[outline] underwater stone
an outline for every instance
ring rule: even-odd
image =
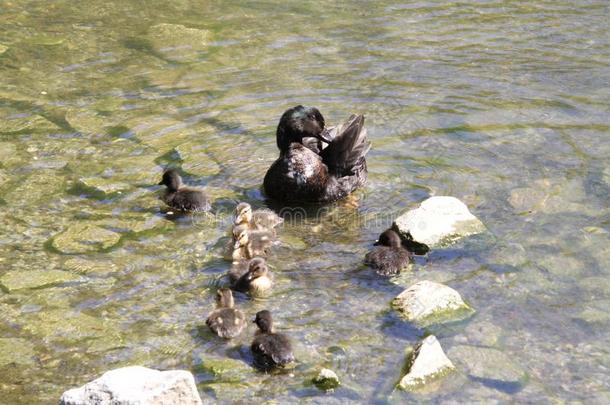
[[[424,244],[430,247],[439,246],[450,243],[462,237],[482,232],[486,229],[482,222],[473,215],[465,204],[455,197],[445,196],[435,196],[423,201],[418,208],[408,211],[394,220],[393,228],[399,232],[404,239]]]
[[[60,127],[40,115],[34,115],[29,117],[21,117],[17,118],[0,120],[0,133],[11,133],[34,132],[50,132],[61,131]]]
[[[392,304],[396,310],[400,312],[402,316],[419,327],[426,327],[430,325],[435,324],[457,321],[465,319],[473,314],[474,310],[467,304],[463,300],[458,292],[451,288],[439,283],[428,281],[421,281],[411,286],[398,295],[393,301]]]
[[[33,357],[35,353],[33,345],[25,339],[19,338],[0,338],[0,368],[8,364],[33,365],[34,361]]]
[[[53,238],[52,245],[57,251],[67,254],[90,253],[108,249],[117,244],[121,236],[117,233],[89,223],[79,223],[71,226],[58,235]]]
[[[189,174],[200,177],[206,177],[215,175],[221,172],[221,166],[207,154],[200,144],[189,142],[177,146],[174,149],[178,157],[182,162],[181,166],[182,170]]]
[[[170,60],[180,62],[192,62],[198,60],[200,54],[207,50],[210,37],[210,32],[206,30],[193,28],[188,28],[183,25],[162,23],[153,26],[149,28],[148,38],[152,45],[153,49],[164,57]]]
[[[97,177],[88,177],[79,179],[79,185],[86,190],[91,193],[98,196],[103,197],[108,197],[112,196],[116,194],[120,194],[130,189],[132,187],[128,184],[123,182]]]
[[[196,405],[203,404],[197,390],[194,377],[190,372],[183,370],[160,371],[140,366],[131,366],[108,371],[99,378],[79,388],[72,389],[63,393],[60,400],[60,405],[120,404],[125,405]]]
[[[0,44],[0,55],[4,54],[9,48],[7,46]]]
[[[11,292],[17,290],[24,289],[41,288],[81,279],[80,277],[69,272],[58,270],[14,270],[6,273],[0,278],[0,287],[6,291]]]
[[[518,365],[514,363],[510,357],[499,350],[491,348],[480,347],[461,345],[450,348],[448,355],[456,361],[464,364],[467,372],[473,377],[486,380],[498,381],[511,384],[520,384],[526,379],[526,373]]]
[[[201,362],[200,369],[214,376],[214,380],[217,382],[242,382],[247,375],[254,375],[255,371],[245,362],[229,358],[222,359],[208,358],[201,358]]]
[[[313,382],[319,389],[324,390],[330,390],[334,389],[340,385],[339,379],[336,373],[331,370],[326,368],[322,368],[318,374],[313,380]]]
[[[94,112],[86,110],[72,109],[67,111],[65,117],[66,121],[76,130],[83,134],[90,135],[96,135],[105,134],[105,127],[108,125],[107,118],[98,115]]]
[[[20,183],[17,187],[10,190],[3,198],[8,204],[16,206],[34,205],[43,203],[55,198],[64,187],[64,179],[56,174],[58,173],[53,170],[37,170]]]
[[[410,353],[407,366],[408,372],[401,380],[398,385],[402,389],[411,391],[420,388],[431,380],[444,376],[456,368],[451,361],[445,354],[440,344],[434,335],[430,335],[418,344]]]

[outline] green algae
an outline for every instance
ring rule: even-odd
[[[0,368],[10,364],[15,364],[23,366],[33,366],[35,362],[34,358],[36,353],[34,349],[34,345],[29,341],[21,338],[0,338]]]

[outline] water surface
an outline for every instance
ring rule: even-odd
[[[62,270],[73,276],[70,281],[0,292],[1,400],[11,404],[55,403],[64,390],[85,383],[109,369],[136,363],[160,369],[183,368],[195,373],[202,396],[226,401],[331,402],[478,401],[609,401],[610,224],[609,11],[607,2],[530,1],[422,2],[336,2],[56,1],[0,1],[0,277],[22,273],[23,281],[39,270]],[[332,124],[355,112],[365,114],[373,147],[369,155],[369,185],[352,200],[332,206],[321,216],[287,224],[280,234],[285,243],[269,259],[278,282],[271,298],[254,301],[239,296],[238,303],[249,316],[266,307],[273,311],[279,327],[293,338],[300,363],[291,374],[265,375],[250,370],[248,347],[254,328],[228,344],[213,338],[202,326],[227,265],[220,256],[232,207],[238,199],[264,206],[260,186],[265,171],[277,154],[274,131],[281,112],[296,104],[316,105]],[[498,348],[523,369],[527,377],[516,386],[470,376],[464,368],[427,392],[412,395],[392,390],[401,375],[405,350],[431,331],[413,329],[390,310],[389,302],[404,288],[419,280],[441,281],[458,290],[478,312],[467,322],[433,330],[445,350],[461,344]],[[390,280],[381,279],[360,265],[363,256],[381,230],[397,215],[431,195],[453,195],[463,200],[490,231],[417,259],[412,271]],[[171,219],[161,214],[156,183],[164,166],[180,166],[188,183],[204,185],[215,200],[216,217]],[[65,254],[54,247],[53,238],[74,224],[93,225],[120,235],[120,242],[108,248]],[[332,368],[342,380],[342,388],[325,395],[307,383],[320,366]],[[233,358],[231,371],[215,374],[210,362]]]

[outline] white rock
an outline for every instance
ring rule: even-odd
[[[435,336],[430,335],[417,345],[410,356],[407,374],[403,377],[399,383],[399,387],[406,390],[410,390],[417,389],[431,380],[445,375],[456,368],[446,355]]]
[[[430,281],[421,281],[411,286],[398,295],[393,301],[393,305],[407,320],[416,324],[420,327],[424,327],[432,324],[456,321],[467,318],[475,312],[467,303],[466,305],[459,293],[453,289],[445,285]]]
[[[317,376],[313,380],[314,384],[319,388],[323,390],[332,390],[340,385],[340,381],[336,373],[331,370],[326,368],[322,368]]]
[[[139,366],[131,366],[108,371],[99,378],[78,388],[65,391],[60,400],[60,405],[162,405],[198,405],[202,404],[195,383],[194,377],[190,372],[182,370],[159,371]]]
[[[486,229],[482,222],[473,215],[465,204],[455,197],[445,196],[435,196],[423,201],[418,208],[411,210],[395,219],[394,228],[398,230],[403,238],[431,246],[446,244],[465,236],[482,232]]]

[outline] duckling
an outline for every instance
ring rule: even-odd
[[[162,179],[159,185],[165,185],[167,188],[161,198],[170,208],[184,212],[200,212],[210,210],[210,202],[204,193],[201,189],[185,186],[183,185],[181,177],[175,169],[169,169],[164,172]]]
[[[249,203],[241,202],[236,206],[234,216],[234,225],[246,225],[251,230],[267,230],[272,231],[277,226],[283,223],[284,220],[271,210],[267,209],[261,209],[254,211]]]
[[[206,321],[206,325],[216,334],[220,337],[225,338],[232,338],[238,336],[244,329],[246,325],[246,322],[244,313],[234,307],[234,300],[231,290],[226,288],[220,288],[216,294],[216,300],[217,308],[211,312]]]
[[[249,261],[247,270],[245,273],[239,274],[240,272],[233,269],[229,271],[230,284],[233,289],[240,292],[248,293],[254,297],[266,295],[271,289],[273,282],[270,276],[269,270],[264,259],[259,257],[256,257]]]
[[[264,189],[267,197],[284,202],[302,202],[325,203],[342,199],[367,182],[367,170],[365,156],[371,147],[364,124],[364,115],[353,115],[342,125],[326,130],[323,116],[317,108],[299,105],[284,112],[279,122],[276,134],[276,142],[281,154],[267,171],[264,180]],[[317,144],[312,144],[311,137],[322,141]],[[326,143],[325,148],[322,142]]]
[[[399,236],[395,231],[388,229],[381,234],[373,249],[365,255],[365,263],[375,269],[378,274],[386,276],[390,276],[398,274],[403,269],[407,267],[411,258],[411,253],[403,247]]]
[[[266,257],[269,250],[274,240],[274,236],[272,232],[268,231],[251,231],[244,225],[240,225],[233,228],[233,249],[231,257],[234,262],[246,259],[251,259],[257,256]]]
[[[273,323],[271,313],[267,310],[263,310],[257,313],[254,321],[257,325],[259,329],[251,345],[251,349],[254,359],[254,363],[256,367],[264,371],[269,371],[278,367],[283,367],[290,363],[295,361],[290,340],[286,335],[274,332]]]

